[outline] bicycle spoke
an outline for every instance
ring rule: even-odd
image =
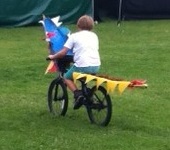
[[[54,114],[55,115],[63,115],[63,117],[66,113],[68,105],[68,99],[67,90],[64,83],[63,82],[63,81],[56,79],[52,81],[49,87],[48,94],[48,105],[50,112]]]
[[[104,126],[105,126],[109,123],[111,118],[112,108],[111,101],[109,95],[106,94],[106,90],[102,87],[101,86],[97,89],[93,88],[94,89],[93,94],[91,98],[92,102],[88,104],[90,105],[86,107],[88,108],[87,109],[89,117],[92,123],[98,124]]]

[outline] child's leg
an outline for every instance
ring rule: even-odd
[[[77,87],[74,83],[72,79],[66,78],[64,80],[67,85],[67,86],[73,93],[75,101],[74,103],[74,107],[72,108],[76,109],[80,108],[83,103],[83,100],[84,98],[82,94],[82,91],[77,89]],[[74,72],[74,69],[73,68],[71,69],[67,72],[65,77],[67,77],[71,76],[70,78],[72,78],[72,73]]]
[[[68,88],[73,92],[75,100],[74,105],[74,107],[72,108],[76,109],[80,108],[83,103],[84,96],[83,98],[82,93],[82,91],[77,89],[77,87],[72,80],[66,79],[64,79],[65,83],[66,83]]]
[[[74,84],[72,76],[73,72],[75,72],[75,68],[77,67],[73,66],[64,74],[64,80],[70,90],[73,92],[76,90],[77,90],[77,86]]]
[[[64,79],[65,82],[70,90],[73,92],[78,89],[77,88],[77,87],[72,80],[66,79]]]

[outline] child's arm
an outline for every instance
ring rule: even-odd
[[[64,48],[60,50],[60,51],[53,55],[49,55],[48,57],[53,60],[53,59],[62,58],[66,55],[69,49],[66,47],[62,47]]]

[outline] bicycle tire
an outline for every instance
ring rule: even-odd
[[[61,116],[65,116],[66,113],[68,108],[68,95],[66,86],[62,80],[57,78],[58,79],[54,79],[50,84],[48,91],[48,106],[50,113],[53,113],[51,114],[58,116],[56,115]]]
[[[98,89],[95,85],[91,90],[91,95],[89,101],[90,101],[88,105],[86,105],[86,109],[87,109],[88,116],[91,122],[92,123],[103,126],[107,126],[109,123],[111,119],[112,113],[112,104],[110,96],[107,93],[105,88],[101,86],[98,87]]]

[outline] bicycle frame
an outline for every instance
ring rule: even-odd
[[[81,88],[80,89],[82,90],[83,96],[84,96],[86,101],[88,101],[90,95],[89,91],[90,93],[90,90],[87,86],[87,85],[83,79],[81,79],[79,80],[81,84]],[[64,78],[63,77],[64,73],[63,72],[59,72],[59,75],[56,77],[57,81],[57,82],[61,81],[66,85],[64,86],[68,86],[64,83]]]
[[[89,100],[91,90],[90,92],[90,90],[87,86],[87,85],[83,79],[78,80],[80,81],[81,85],[81,89],[84,97],[85,97],[85,102],[84,100],[85,104],[87,104]]]
[[[97,87],[95,85],[93,86],[92,87],[87,85],[85,78],[81,78],[77,80],[80,82],[80,90],[82,90],[82,93],[84,97],[84,99],[82,103],[85,107],[87,111],[90,122],[93,123],[103,126],[106,126],[110,122],[112,113],[112,105],[110,97],[107,93],[107,92],[105,88],[101,86]],[[63,76],[65,72],[59,70],[57,77],[51,82],[48,91],[48,105],[50,112],[51,113],[55,115],[65,116],[68,108],[68,103],[69,99],[68,96],[67,85],[65,84]]]

